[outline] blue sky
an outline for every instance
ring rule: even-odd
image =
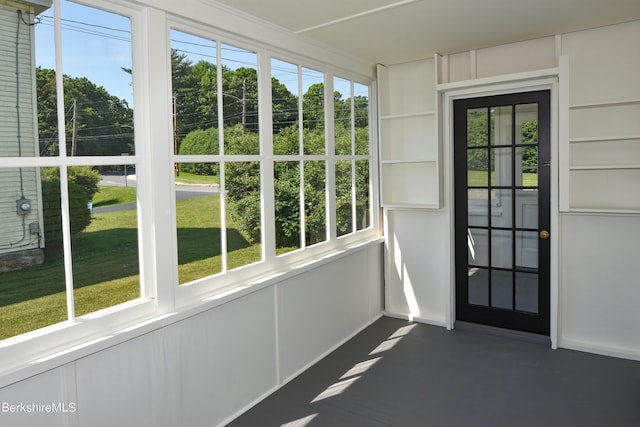
[[[133,91],[130,75],[124,72],[121,68],[132,68],[131,59],[130,20],[123,16],[63,0],[61,4],[63,67],[63,72],[73,77],[86,77],[95,84],[102,86],[112,95],[125,100],[133,107]],[[41,14],[36,21],[36,60],[38,66],[54,69],[55,65],[53,34],[53,11],[49,9]],[[179,49],[194,63],[203,60],[215,63],[215,42],[173,30],[171,34],[172,47]],[[257,67],[257,59],[255,53],[227,45],[221,45],[223,65],[233,69],[240,67]],[[297,66],[273,59],[271,74],[288,87],[291,92],[297,95]],[[303,94],[311,84],[323,81],[320,73],[304,68],[303,73]],[[350,96],[350,89],[347,81],[337,78],[334,82],[335,87],[345,99]],[[356,95],[359,91],[357,86]]]
[[[128,101],[133,106],[132,97],[131,76],[123,71],[122,68],[131,68],[130,22],[128,18],[66,1],[61,1],[63,72],[73,77],[86,77],[94,83],[105,88],[110,94]],[[51,8],[40,15],[40,23],[36,25],[36,64],[46,68],[55,68],[55,62],[53,35],[53,13]]]

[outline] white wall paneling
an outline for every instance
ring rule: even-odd
[[[450,269],[448,215],[445,211],[386,209],[387,222],[386,237],[387,241],[386,268],[386,284],[387,290],[386,313],[392,315],[445,327],[447,319],[447,301],[449,297]]]
[[[561,317],[562,331],[560,346],[585,351],[640,360],[640,311],[637,306],[640,299],[640,283],[637,270],[638,256],[638,242],[640,238],[640,216],[594,214],[578,214],[568,213],[561,216],[562,261],[562,306]]]

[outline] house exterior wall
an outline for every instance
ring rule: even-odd
[[[24,23],[33,21],[33,9],[24,4],[4,1],[0,1],[0,54],[3,59],[0,63],[0,136],[0,151],[3,156],[20,157],[29,157],[38,156],[38,146],[35,95],[35,83],[33,27]],[[29,227],[31,223],[38,223],[38,229],[42,228],[41,219],[40,184],[39,171],[35,168],[9,168],[0,170],[0,217],[5,219],[0,230],[0,271],[10,270],[26,265],[42,262],[42,254],[38,249],[42,243]],[[18,215],[16,202],[21,199],[28,199],[31,203],[31,212],[25,215]],[[19,9],[23,11],[23,23],[17,12]]]
[[[553,76],[568,96],[558,96],[552,109],[559,120],[555,130],[557,143],[553,149],[552,236],[557,239],[552,256],[552,326],[552,339],[557,346],[640,360],[640,282],[635,268],[640,227],[640,82],[637,71],[640,67],[640,21],[440,57],[435,63],[439,76],[437,86],[442,94],[457,87],[472,87],[480,93],[485,86],[489,90],[502,80],[514,82],[517,76]],[[435,210],[390,210],[385,212],[387,224],[387,313],[435,324],[452,326],[455,319],[453,294],[452,167],[450,142],[443,137],[442,183],[443,208]],[[421,256],[403,255],[407,262],[398,267],[394,265],[400,256],[417,250]],[[441,114],[441,132],[448,125]],[[517,92],[518,83],[509,83]],[[439,111],[443,113],[448,105],[442,105]],[[425,262],[432,258],[439,262]]]

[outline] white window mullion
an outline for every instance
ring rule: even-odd
[[[258,117],[261,145],[261,159],[260,163],[261,177],[261,225],[262,257],[267,262],[276,258],[275,210],[274,169],[273,146],[273,107],[271,83],[271,57],[263,50],[258,54],[258,100],[259,104]]]
[[[298,69],[298,111],[299,133],[299,152],[300,158],[299,165],[300,187],[299,191],[300,197],[299,196],[300,204],[300,248],[306,248],[306,224],[305,205],[304,182],[304,161],[302,160],[304,155],[304,127],[303,86],[302,77],[303,68],[299,64]]]
[[[61,214],[63,237],[63,247],[67,311],[68,315],[68,320],[75,321],[75,313],[73,279],[72,257],[70,223],[68,181],[66,144],[64,94],[62,58],[61,21],[60,12],[61,14],[60,0],[54,0],[53,6],[54,12],[54,43],[56,75],[56,82],[59,148],[59,155],[62,163],[59,169],[61,197]]]
[[[357,230],[357,204],[356,162],[355,157],[351,162],[351,177],[352,217],[352,231],[354,234]],[[356,118],[355,113],[355,91],[354,82],[350,80],[350,113],[351,151],[352,156],[356,155],[356,127],[355,122]]]
[[[226,212],[226,194],[225,169],[224,134],[223,87],[223,82],[222,78],[223,68],[221,62],[222,55],[221,50],[221,42],[216,43],[216,76],[217,98],[218,106],[217,110],[218,116],[219,152],[222,156],[222,160],[219,164],[219,178],[220,222],[220,226],[222,273],[227,272],[227,235]]]
[[[326,239],[332,241],[336,239],[337,234],[336,225],[337,221],[336,216],[336,183],[335,174],[336,169],[335,164],[336,160],[335,151],[335,110],[333,93],[334,91],[334,76],[331,74],[325,74],[324,112],[325,116],[325,145],[326,149],[325,178]]]

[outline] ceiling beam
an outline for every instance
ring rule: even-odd
[[[359,18],[370,15],[378,13],[391,9],[422,1],[424,0],[403,0],[401,1],[384,6],[372,9],[366,11],[351,15],[331,21],[320,24],[299,30],[294,32],[297,34],[301,34],[309,32],[341,23]]]

